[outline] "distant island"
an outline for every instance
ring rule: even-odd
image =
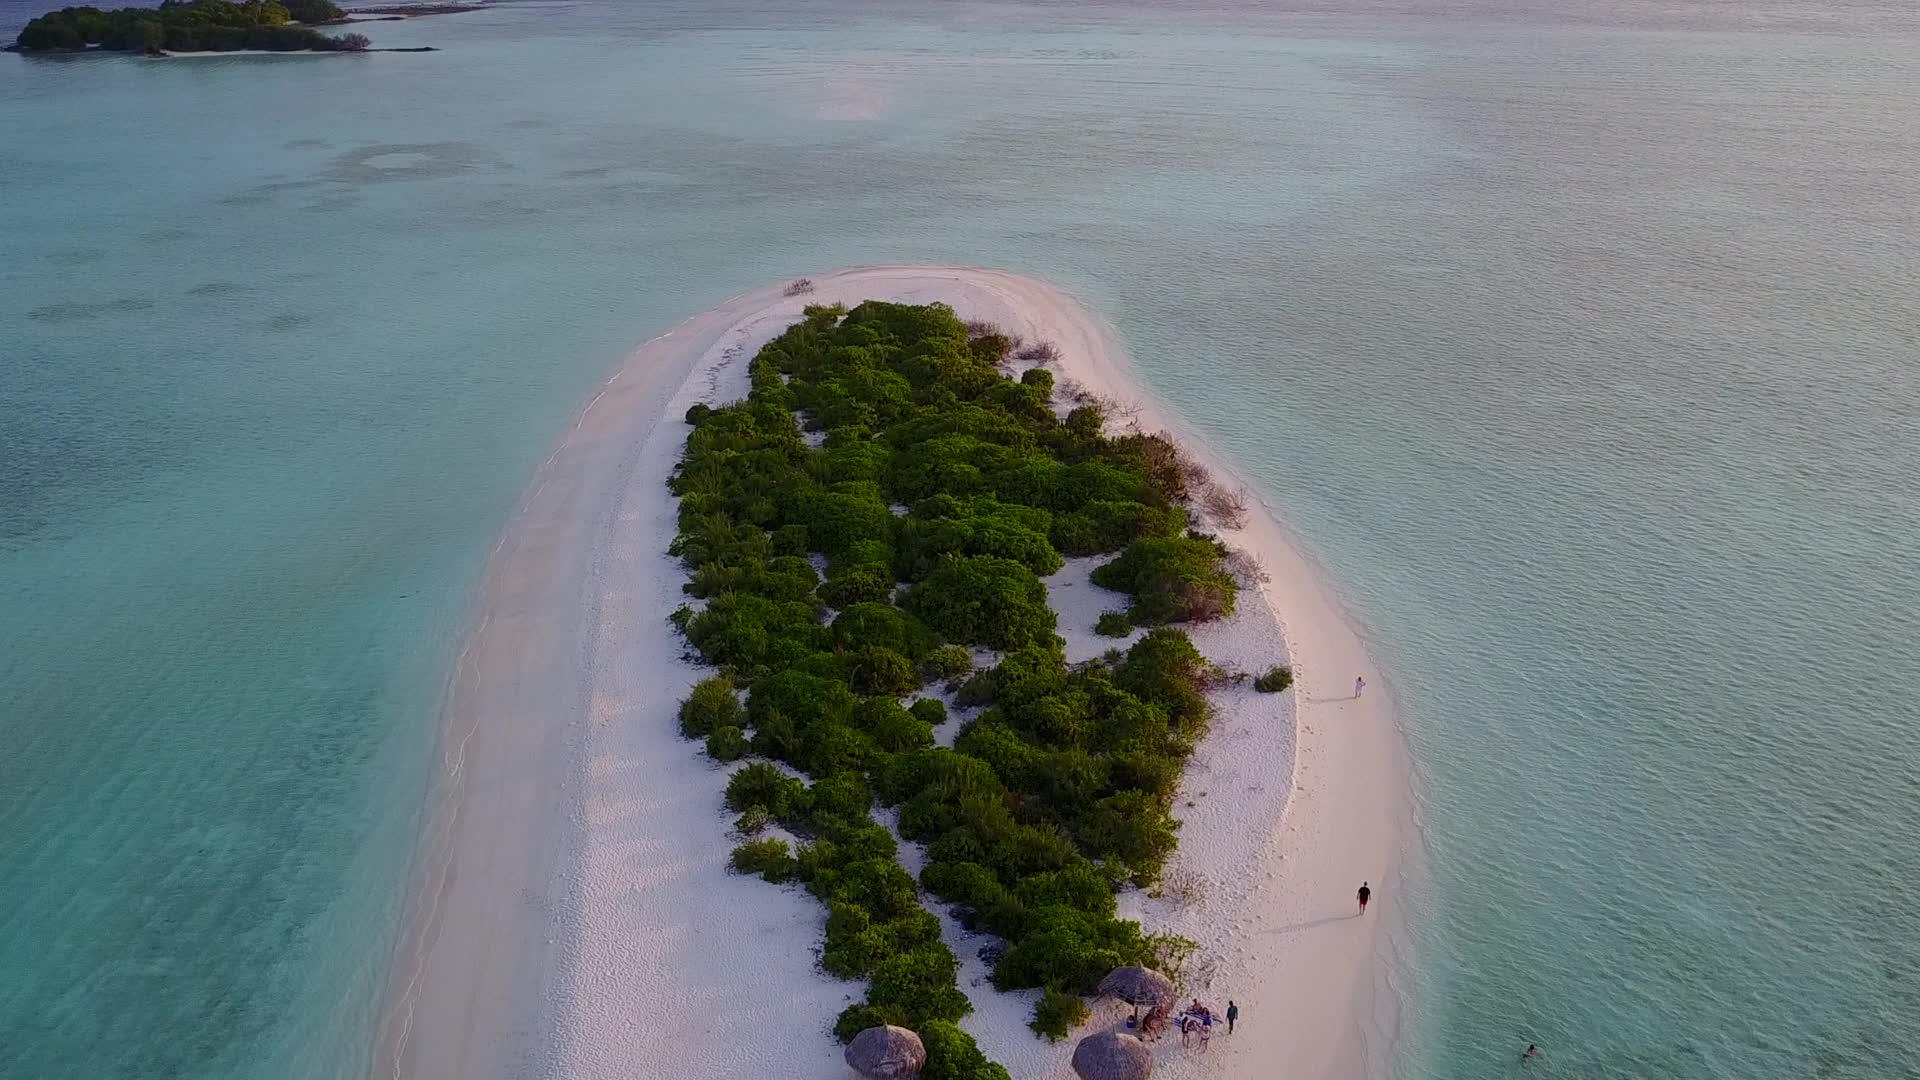
[[[348,11],[327,0],[165,0],[158,8],[132,7],[106,11],[91,7],[68,7],[36,17],[19,33],[14,46],[23,51],[77,51],[90,48],[155,55],[171,52],[262,50],[279,52],[308,51],[368,52],[370,40],[360,33],[328,35],[313,27],[349,23],[358,14],[394,17],[475,10],[481,5],[457,4],[382,7]]]

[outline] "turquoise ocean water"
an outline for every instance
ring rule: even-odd
[[[440,44],[439,54],[174,60],[0,58],[0,1076],[348,1078],[364,1071],[426,787],[439,695],[483,558],[566,416],[632,345],[727,295],[780,276],[870,261],[976,261],[1059,279],[1110,317],[1153,386],[1248,470],[1348,600],[1394,680],[1417,763],[1426,871],[1413,897],[1403,1080],[1508,1076],[1525,1041],[1548,1048],[1539,1076],[1702,1079],[1920,1076],[1920,646],[1920,212],[1920,20],[1910,5],[1871,2],[1092,4],[722,3],[531,3],[371,30],[378,45]],[[0,0],[5,36],[32,11]]]

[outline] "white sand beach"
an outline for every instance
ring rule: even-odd
[[[588,404],[543,466],[490,563],[447,700],[442,775],[407,931],[397,950],[378,1077],[850,1077],[829,1025],[865,989],[816,970],[826,912],[806,893],[726,873],[730,818],[720,800],[728,772],[678,736],[673,713],[703,669],[689,661],[665,616],[682,602],[683,568],[666,554],[677,520],[666,480],[684,444],[686,407],[745,396],[747,360],[811,303],[946,302],[960,315],[1060,346],[1056,375],[1092,394],[1136,407],[1133,423],[1170,432],[1229,484],[1234,473],[1151,400],[1103,323],[1058,288],[1013,273],[958,267],[866,267],[815,276],[812,294],[786,298],[783,281],[731,299],[641,346]],[[1122,896],[1122,913],[1200,942],[1188,973],[1195,992],[1217,1008],[1240,1004],[1240,1028],[1199,1055],[1170,1038],[1156,1048],[1160,1076],[1384,1077],[1397,1022],[1389,985],[1397,959],[1396,905],[1412,856],[1410,776],[1387,682],[1332,595],[1257,498],[1241,529],[1212,528],[1265,566],[1267,582],[1243,593],[1236,616],[1191,632],[1209,659],[1246,672],[1290,661],[1296,688],[1266,696],[1241,683],[1213,695],[1220,716],[1191,762],[1176,811],[1184,826],[1163,897]],[[1072,1041],[1050,1045],[1028,1031],[1032,995],[994,993],[971,939],[947,922],[975,1013],[961,1024],[1017,1078],[1066,1076]],[[1085,579],[1096,560],[1075,560],[1047,582],[1074,660],[1115,644],[1090,632],[1094,617],[1122,602]],[[1376,889],[1373,911],[1356,918],[1353,892],[1364,878]],[[1125,1014],[1108,1003],[1085,1031]]]

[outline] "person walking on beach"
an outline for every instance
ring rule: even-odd
[[[1238,1005],[1230,998],[1226,1012],[1226,1018],[1228,1025],[1228,1033],[1232,1035],[1239,1013]]]
[[[1358,914],[1364,914],[1367,908],[1372,892],[1368,883],[1364,882],[1357,891],[1358,909]]]
[[[1353,696],[1356,700],[1360,698],[1365,686],[1365,681],[1363,677],[1356,676]]]

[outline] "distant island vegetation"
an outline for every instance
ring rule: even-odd
[[[322,33],[315,26],[347,23],[354,14],[397,16],[474,10],[480,5],[450,4],[374,8],[350,12],[327,0],[165,0],[158,8],[130,7],[107,11],[92,7],[68,7],[36,17],[18,35],[15,46],[24,51],[75,51],[95,47],[110,51],[146,53],[255,50],[278,51],[367,51],[371,43],[365,35],[350,33],[335,36]]]

